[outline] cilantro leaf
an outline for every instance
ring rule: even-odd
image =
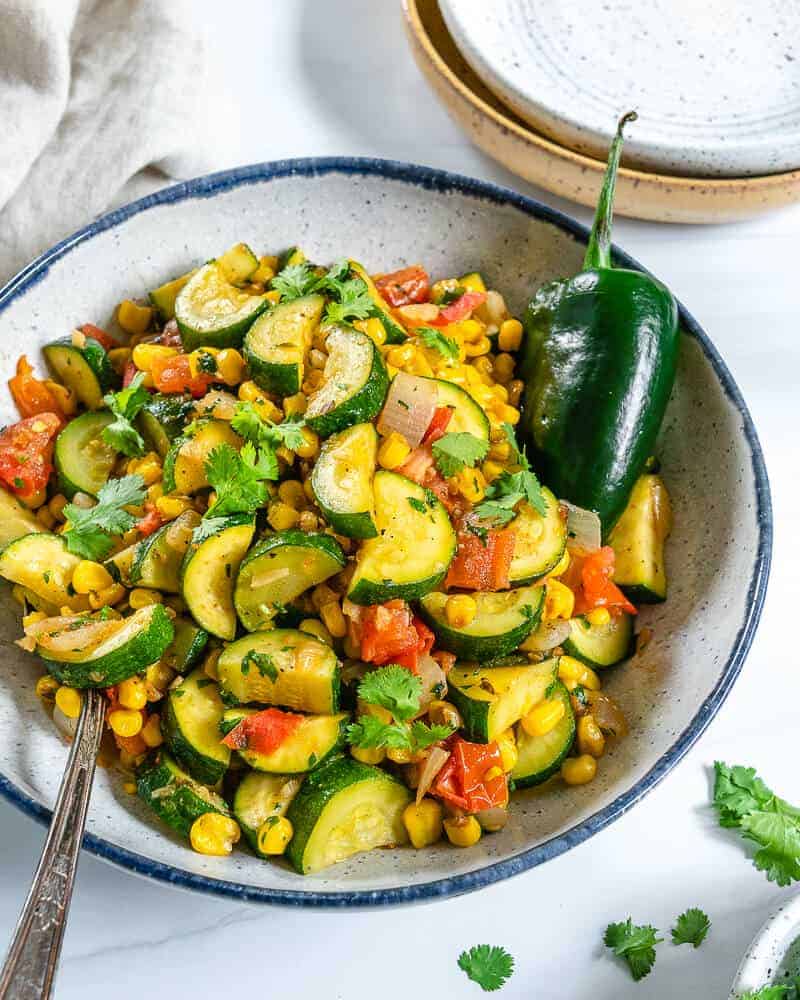
[[[102,440],[117,451],[131,457],[141,456],[145,450],[145,442],[132,422],[143,407],[150,400],[150,395],[142,385],[145,376],[143,372],[137,372],[130,384],[119,392],[106,394],[103,400],[116,419],[106,426],[101,433]]]
[[[488,992],[499,990],[514,972],[514,960],[507,950],[499,946],[487,945],[476,945],[467,951],[462,952],[458,959],[458,965],[466,974],[469,979],[481,986],[483,990]]]
[[[257,451],[252,442],[247,442],[238,453],[230,444],[222,443],[212,450],[205,461],[205,471],[209,482],[216,492],[216,499],[204,516],[211,518],[234,513],[252,513],[265,504],[268,495],[264,480],[278,480],[277,460],[273,452],[265,449]]]
[[[417,335],[425,347],[438,351],[444,357],[449,361],[456,361],[459,357],[459,347],[455,340],[449,337],[432,327],[423,326],[417,329]]]
[[[366,319],[372,312],[374,305],[366,284],[361,278],[353,278],[338,284],[336,290],[338,301],[329,302],[326,308],[325,319],[328,323],[335,324],[348,323],[355,319]]]
[[[108,555],[112,548],[112,536],[122,535],[136,524],[134,516],[122,508],[129,505],[137,506],[143,502],[145,494],[144,480],[138,475],[131,475],[118,479],[109,480],[98,492],[96,505],[90,508],[83,508],[70,504],[66,505],[63,513],[67,520],[67,527],[62,536],[69,551],[82,558],[95,561]]]
[[[746,839],[758,846],[753,859],[754,866],[764,872],[769,880],[784,887],[800,879],[800,810],[774,794],[756,774],[755,769],[738,766],[731,767],[718,761],[715,765],[716,775],[714,791],[714,804],[718,811],[720,825],[729,828],[738,828]]]
[[[634,925],[629,917],[625,923],[613,923],[608,925],[604,937],[604,944],[617,955],[627,961],[633,980],[638,981],[648,975],[656,961],[655,945],[663,940],[657,937],[657,930],[650,925]]]
[[[482,520],[495,522],[501,525],[506,524],[515,516],[515,507],[520,501],[526,500],[534,510],[542,516],[546,515],[547,503],[541,491],[541,486],[534,472],[528,469],[523,469],[514,473],[505,471],[487,487],[485,500],[475,508],[475,512]]]
[[[242,402],[237,405],[230,425],[235,432],[258,447],[272,449],[283,445],[294,452],[306,442],[302,432],[306,422],[301,418],[297,419],[287,418],[278,425],[263,418],[251,402]]]
[[[362,715],[356,723],[352,723],[347,726],[347,739],[350,744],[363,749],[371,749],[381,747],[412,750],[411,733],[407,726],[393,723],[386,723],[372,715]]]
[[[281,270],[271,281],[271,288],[280,292],[282,301],[289,301],[303,296],[310,293],[320,281],[312,265],[307,262],[289,265]]]
[[[710,928],[711,923],[707,915],[698,908],[689,908],[677,918],[676,924],[671,933],[673,943],[677,945],[688,943],[698,948],[705,939]]]
[[[268,654],[251,649],[245,655],[242,660],[240,669],[243,674],[248,674],[251,664],[255,666],[261,676],[266,676],[273,682],[277,680],[278,676],[278,670],[271,656]]]
[[[438,742],[444,741],[450,737],[454,731],[452,727],[441,724],[427,724],[421,721],[414,721],[411,725],[411,739],[415,750],[422,750]]]
[[[406,498],[411,508],[419,513],[423,514],[427,513],[428,508],[424,502],[414,497],[409,496]]]
[[[419,712],[422,687],[420,679],[405,668],[396,664],[389,664],[366,674],[358,687],[358,697],[364,702],[382,707],[391,712],[395,719],[402,722],[410,719]]]
[[[760,988],[756,991],[749,991],[741,996],[741,1000],[790,1000],[790,991],[794,988],[786,985],[769,985]],[[797,987],[794,987],[795,993],[797,992]]]
[[[436,466],[445,478],[453,477],[467,467],[471,468],[484,459],[488,452],[488,442],[482,440],[468,432],[446,433],[432,444],[432,452]]]

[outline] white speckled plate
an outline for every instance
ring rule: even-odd
[[[729,1000],[738,1000],[747,993],[756,991],[767,984],[780,985],[800,974],[800,896],[796,895],[782,903],[763,925],[751,944],[738,970],[731,991]]]
[[[675,529],[668,548],[671,596],[642,616],[654,635],[644,655],[608,673],[608,688],[630,718],[631,735],[603,759],[596,782],[573,790],[557,785],[515,795],[508,827],[469,850],[449,849],[374,851],[311,877],[299,877],[281,863],[267,863],[240,849],[227,859],[195,855],[123,789],[120,775],[98,772],[87,825],[86,848],[126,868],[177,885],[239,898],[299,905],[386,905],[461,893],[511,876],[565,851],[600,830],[631,807],[668,772],[706,728],[738,675],[759,619],[770,561],[771,518],[768,482],[756,434],[739,391],[711,343],[684,309],[680,371],[658,449],[675,508]],[[297,243],[321,263],[351,254],[375,271],[422,260],[436,277],[481,270],[491,286],[502,290],[516,315],[543,281],[579,270],[588,231],[571,219],[510,191],[436,170],[385,161],[324,158],[257,165],[178,185],[106,216],[47,252],[0,292],[0,424],[15,418],[5,383],[21,350],[35,359],[42,344],[86,321],[105,323],[122,297],[137,296],[241,240],[271,251]],[[20,633],[19,612],[4,584],[0,591],[0,792],[27,812],[45,820],[55,797],[67,751],[33,692],[42,666],[12,643]]]
[[[641,119],[629,128],[623,163],[646,170],[703,177],[759,175],[791,170],[800,165],[800,5],[773,0],[654,0],[650,2],[565,0],[441,0],[441,10],[460,50],[474,70],[515,112],[544,134],[578,152],[604,159],[618,116],[629,109],[637,110]]]

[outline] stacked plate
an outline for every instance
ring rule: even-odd
[[[800,199],[800,6],[775,0],[704,0],[657,0],[643,5],[624,0],[491,0],[403,0],[409,36],[418,65],[452,115],[482,150],[525,179],[585,205],[594,205],[602,177],[607,149],[621,113],[636,109],[640,119],[629,127],[617,191],[617,212],[634,217],[672,222],[723,222],[744,218]]]

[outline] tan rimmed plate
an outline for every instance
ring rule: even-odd
[[[600,188],[604,163],[574,152],[534,132],[488,90],[463,59],[445,25],[436,0],[403,0],[407,29],[414,57],[421,71],[452,116],[481,150],[522,178],[556,194],[593,208]],[[615,209],[621,215],[648,220],[681,223],[722,223],[744,219],[800,200],[800,170],[757,177],[719,179],[680,177],[621,168],[619,172]]]

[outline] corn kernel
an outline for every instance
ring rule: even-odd
[[[149,486],[160,480],[162,476],[162,466],[160,457],[154,452],[150,452],[140,458],[131,459],[127,464],[127,474],[139,474],[144,481],[145,486]]]
[[[502,422],[508,423],[514,426],[520,421],[520,413],[518,409],[513,406],[505,404],[501,404],[496,410],[498,416]]]
[[[123,790],[128,794],[133,795],[137,794],[137,784],[134,782],[124,782],[123,785]]]
[[[386,752],[386,757],[395,764],[406,764],[410,763],[414,760],[415,754],[413,751],[405,748],[398,748],[390,747]]]
[[[120,375],[124,372],[125,367],[132,357],[132,351],[130,347],[120,347],[118,348],[113,348],[107,352],[109,361],[115,372]]]
[[[351,755],[354,759],[366,764],[375,765],[380,764],[386,757],[386,753],[385,749],[380,747],[374,748],[360,748],[353,745],[350,749]]]
[[[243,358],[238,350],[231,348],[222,349],[217,357],[217,374],[227,385],[232,386],[239,384],[241,382],[245,372],[245,363]]]
[[[230,817],[214,812],[207,812],[198,817],[191,826],[190,833],[190,840],[192,848],[198,853],[211,856],[227,856],[232,852],[233,846],[240,839],[241,831],[235,820]]]
[[[149,715],[147,722],[143,726],[141,730],[141,735],[148,748],[155,748],[159,746],[163,743],[163,737],[160,722],[160,716],[156,713]]]
[[[414,359],[417,349],[414,344],[407,342],[407,343],[391,347],[386,354],[386,359],[388,363],[399,369],[410,363]]]
[[[295,527],[299,521],[299,514],[297,510],[282,501],[278,501],[270,504],[269,506],[267,519],[271,527],[276,531],[283,531]]]
[[[511,773],[518,762],[518,754],[514,732],[513,728],[508,728],[499,734],[496,739],[501,756],[502,766],[504,773]]]
[[[480,273],[473,272],[458,279],[458,284],[469,291],[478,292],[486,292],[486,288]]]
[[[300,514],[298,525],[301,531],[306,532],[313,532],[317,530],[319,526],[319,518],[312,511],[306,510],[302,510]]]
[[[603,607],[599,607],[591,610],[586,614],[586,618],[590,625],[600,627],[608,625],[611,620],[611,615],[607,608]]]
[[[560,700],[547,700],[536,706],[526,715],[521,720],[522,727],[528,735],[535,737],[545,735],[555,728],[565,715],[566,709],[564,703]]]
[[[513,378],[515,363],[513,358],[510,354],[502,353],[496,357],[492,370],[494,378],[503,385],[510,383]]]
[[[375,316],[365,321],[363,332],[371,339],[376,346],[381,347],[386,343],[386,330],[381,320]]]
[[[62,686],[57,689],[55,693],[55,703],[58,708],[67,718],[76,719],[80,714],[83,702],[83,698],[81,692],[71,688]]]
[[[401,466],[412,450],[404,437],[397,432],[391,432],[383,441],[378,450],[378,463],[383,469],[392,470]]]
[[[61,410],[67,417],[75,414],[77,410],[77,399],[74,393],[68,388],[59,382],[49,379],[44,381],[47,388],[55,398],[58,405]]]
[[[132,609],[137,610],[155,604],[163,603],[163,598],[160,592],[149,588],[134,588],[129,595],[129,602]]]
[[[260,853],[273,856],[283,855],[294,833],[291,821],[284,816],[272,816],[259,827],[257,835],[258,846]]]
[[[560,561],[548,575],[548,578],[553,577],[558,577],[564,574],[569,567],[571,560],[569,552],[566,549]]]
[[[121,709],[115,709],[108,714],[108,724],[116,736],[127,738],[135,736],[141,731],[143,724],[142,716],[140,712],[132,709],[123,708]]]
[[[482,832],[479,822],[473,815],[464,817],[454,817],[448,818],[443,821],[444,830],[451,844],[458,847],[471,847],[478,843],[481,838]]]
[[[99,591],[90,593],[89,598],[90,607],[94,610],[99,610],[105,607],[110,607],[118,603],[124,599],[126,595],[126,590],[121,584],[113,583],[112,585]]]
[[[601,684],[599,677],[593,670],[573,657],[567,656],[559,657],[558,671],[559,677],[570,690],[579,685],[591,690],[600,690]]]
[[[574,608],[574,593],[569,587],[555,579],[547,577],[546,584],[545,602],[543,616],[544,621],[553,621],[559,619],[569,620],[572,616]]]
[[[163,496],[164,491],[162,482],[157,482],[148,487],[146,491],[146,496],[148,500],[154,503]]]
[[[465,354],[468,358],[473,357],[478,357],[489,353],[491,349],[491,343],[488,337],[484,335],[477,338],[475,341],[466,343],[464,347]]]
[[[166,690],[176,675],[176,672],[171,668],[160,662],[157,662],[147,667],[145,674],[145,679],[148,684],[162,692]]]
[[[464,467],[452,480],[454,483],[459,494],[472,503],[477,503],[485,497],[486,487],[486,482],[480,469]]]
[[[117,687],[117,699],[120,705],[124,708],[135,710],[143,709],[147,703],[147,699],[146,688],[144,680],[138,676],[135,675],[120,682]]]
[[[302,427],[301,434],[304,442],[294,450],[296,455],[303,459],[312,459],[316,457],[320,449],[320,444],[319,437],[315,431],[309,427]]]
[[[278,487],[278,495],[280,499],[289,506],[299,510],[306,507],[306,497],[302,483],[298,480],[284,480]]]
[[[455,324],[458,333],[466,341],[475,343],[485,334],[485,325],[480,321],[473,318],[469,318]]]
[[[131,355],[131,359],[138,370],[150,373],[155,362],[175,356],[179,353],[176,348],[150,343],[140,343],[134,347]]]
[[[275,304],[279,302],[281,297],[279,291],[274,289],[266,292],[265,297],[270,303]]]
[[[101,591],[113,584],[114,580],[104,566],[96,562],[88,560],[82,560],[75,568],[72,579],[72,587],[79,594],[88,594],[94,591]]]
[[[506,319],[500,326],[498,336],[498,345],[502,351],[517,351],[521,344],[523,332],[523,327],[520,321],[513,319]]]
[[[592,756],[585,753],[578,757],[565,759],[561,767],[561,775],[566,784],[574,786],[590,783],[595,778],[597,771],[597,760]]]
[[[320,583],[313,590],[311,596],[313,606],[318,610],[324,605],[338,600],[336,592],[326,583]]]
[[[193,507],[192,501],[188,497],[182,496],[163,496],[158,498],[155,502],[156,509],[162,517],[168,520],[172,520]]]
[[[124,331],[130,334],[140,334],[145,332],[151,324],[153,313],[153,308],[146,306],[142,306],[130,300],[125,299],[119,304],[117,312],[117,322]]]
[[[468,626],[474,619],[477,613],[477,604],[474,598],[466,593],[449,596],[445,604],[445,617],[449,625],[457,629],[462,629]]]
[[[450,727],[454,729],[460,729],[464,723],[461,715],[457,708],[451,703],[447,701],[439,699],[434,699],[428,706],[428,717],[431,723]]]
[[[304,414],[307,408],[308,402],[306,396],[301,392],[291,396],[285,397],[283,401],[283,409],[284,413],[287,417]]]
[[[493,482],[496,479],[503,473],[504,469],[502,465],[494,461],[486,461],[481,465],[481,470],[487,483]]]
[[[602,757],[605,749],[605,737],[592,714],[587,714],[578,719],[577,730],[577,743],[581,754],[588,754],[596,758]]]
[[[36,695],[44,700],[52,700],[59,688],[59,682],[52,675],[46,674],[38,679],[35,689]]]
[[[417,850],[433,845],[441,839],[443,830],[443,812],[441,804],[434,799],[426,796],[418,803],[410,803],[403,812],[403,821],[411,843]]]
[[[244,402],[254,402],[258,400],[266,398],[265,392],[252,380],[248,380],[241,383],[238,388],[238,398]]]
[[[331,635],[335,638],[343,638],[347,633],[347,624],[342,611],[340,603],[336,601],[325,603],[320,609],[320,616],[325,626]]]
[[[34,611],[22,617],[22,623],[23,629],[27,629],[30,626],[46,619],[47,615],[41,611]]]
[[[48,502],[48,508],[56,520],[63,523],[66,519],[63,514],[63,510],[68,501],[63,494],[57,494]]]

